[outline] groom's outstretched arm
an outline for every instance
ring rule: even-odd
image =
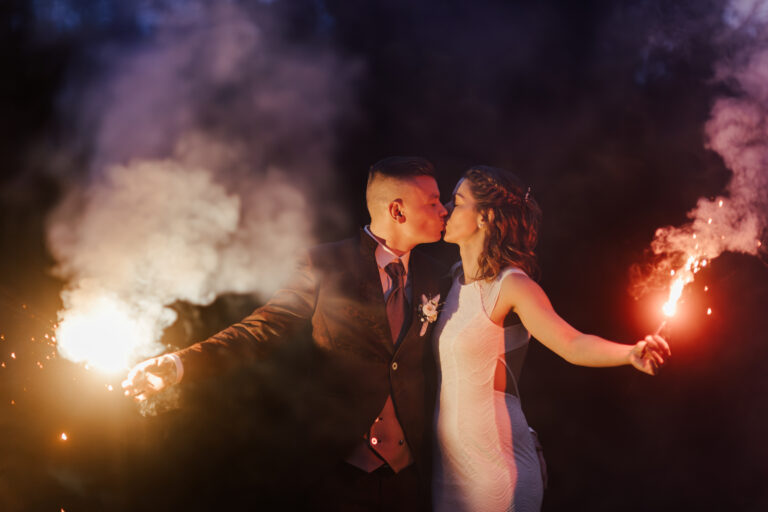
[[[195,344],[176,353],[182,362],[184,375],[195,377],[209,375],[240,364],[254,361],[264,357],[274,343],[290,338],[303,329],[308,328],[316,304],[317,294],[317,279],[313,272],[310,257],[306,256],[301,259],[294,274],[287,285],[275,293],[265,305],[255,310],[248,316],[239,322],[225,329],[206,340]]]
[[[227,328],[206,340],[174,353],[153,358],[138,364],[131,370],[123,384],[125,393],[137,399],[143,399],[185,378],[194,378],[211,375],[264,357],[269,346],[283,339],[288,339],[310,325],[310,320],[315,308],[317,296],[317,277],[313,271],[311,258],[308,254],[300,259],[294,274],[287,285],[274,294],[270,300],[241,321]]]

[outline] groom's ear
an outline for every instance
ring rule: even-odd
[[[400,199],[396,199],[389,203],[388,208],[388,212],[390,216],[395,222],[400,223],[405,222],[405,215],[403,211],[403,201]]]

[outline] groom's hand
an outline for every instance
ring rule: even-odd
[[[634,345],[630,353],[630,363],[637,369],[651,375],[656,375],[661,367],[666,363],[667,358],[671,356],[671,352],[668,343],[661,336],[655,335],[648,335],[645,339],[638,342]]]
[[[126,396],[129,396],[138,401],[144,400],[149,397],[176,383],[178,379],[177,367],[175,359],[171,355],[168,354],[149,359],[138,364],[131,370],[126,378],[122,383],[122,387]]]

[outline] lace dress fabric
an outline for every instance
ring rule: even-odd
[[[439,396],[434,418],[436,445],[433,481],[433,498],[435,511],[471,511],[475,512],[508,511],[524,512],[540,510],[543,492],[540,468],[534,440],[522,411],[519,398],[494,389],[494,378],[498,361],[504,362],[505,353],[527,345],[530,336],[521,323],[505,328],[494,324],[489,318],[498,297],[502,279],[511,273],[524,273],[516,268],[504,269],[493,283],[475,282],[463,285],[460,266],[437,321],[433,339],[439,371]]]

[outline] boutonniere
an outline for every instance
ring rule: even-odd
[[[428,325],[436,321],[438,314],[440,294],[429,298],[426,295],[422,294],[421,298],[422,302],[418,307],[419,318],[422,324],[420,332],[420,336],[424,336],[428,327]]]

